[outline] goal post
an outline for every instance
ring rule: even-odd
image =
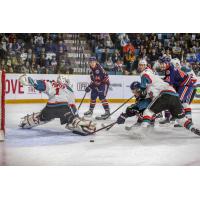
[[[0,107],[0,141],[4,141],[5,135],[5,71],[3,70],[1,71],[0,72],[0,101],[1,99],[0,104],[1,104]]]

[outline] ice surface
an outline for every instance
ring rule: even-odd
[[[117,125],[108,131],[102,131],[93,136],[86,137],[75,135],[60,125],[59,120],[55,120],[42,126],[29,130],[23,130],[18,127],[20,118],[29,113],[41,110],[44,106],[44,104],[10,104],[6,106],[6,141],[0,144],[0,165],[200,165],[200,137],[193,134],[183,128],[163,127],[157,126],[141,133],[141,130],[135,129],[128,131],[124,130],[125,125]],[[194,109],[193,114],[194,123],[200,128],[200,105],[193,105]],[[113,122],[126,106],[111,117],[113,119],[106,120],[105,124]],[[95,114],[98,115],[104,111],[98,103],[95,109]],[[88,103],[81,107],[80,116],[88,109]],[[133,118],[127,121],[126,125],[130,126],[135,119]],[[111,104],[112,111],[121,104]],[[101,127],[102,122],[98,122],[98,127]],[[89,141],[94,138],[94,143]]]

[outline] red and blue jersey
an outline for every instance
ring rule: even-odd
[[[164,81],[175,87],[175,88],[184,86],[188,85],[186,86],[192,86],[193,84],[191,76],[190,76],[184,72],[180,69],[179,68],[175,68],[172,64],[167,64],[167,68],[165,72],[165,74]]]
[[[91,84],[96,86],[105,85],[107,84],[108,85],[110,84],[109,79],[109,77],[105,70],[103,69],[101,65],[97,63],[95,67],[96,68],[89,68],[91,69],[90,74],[91,82],[92,80]]]

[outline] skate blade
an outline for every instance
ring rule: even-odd
[[[95,119],[96,120],[103,120],[101,121],[111,119],[111,117],[104,118],[96,116]]]

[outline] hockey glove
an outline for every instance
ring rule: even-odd
[[[134,105],[132,105],[128,107],[127,107],[126,111],[126,115],[127,117],[131,117],[136,115],[140,112],[136,109],[138,109],[136,105],[132,104]]]
[[[126,119],[127,118],[125,113],[123,113],[118,117],[117,122],[117,124],[124,124]]]
[[[86,86],[85,92],[88,93],[92,90],[91,89],[89,85],[87,88]]]

